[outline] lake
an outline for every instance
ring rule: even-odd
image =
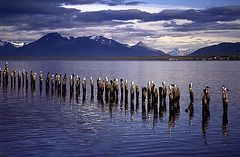
[[[240,156],[240,106],[239,102],[240,90],[240,61],[10,61],[8,62],[10,73],[12,70],[21,71],[24,69],[28,72],[32,71],[37,73],[36,87],[32,90],[29,79],[29,88],[15,86],[10,83],[6,86],[3,83],[1,77],[0,92],[0,156],[158,156],[162,155],[173,156]],[[153,81],[157,87],[161,86],[162,81],[165,81],[167,85],[174,83],[180,88],[180,108],[177,114],[172,115],[169,111],[169,100],[167,95],[166,108],[163,112],[155,112],[146,105],[143,111],[141,92],[141,87],[146,87],[148,80]],[[127,103],[122,103],[120,99],[115,103],[111,104],[104,102],[99,102],[96,95],[97,91],[97,78],[102,78],[102,80],[107,76],[110,81],[114,77],[118,79],[127,79],[129,87],[132,81],[140,86],[140,97],[138,105],[135,99],[133,109],[129,100]],[[48,71],[51,75],[56,73],[64,75],[66,73],[68,81],[67,84],[67,91],[65,96],[58,94],[55,90],[46,92],[45,81]],[[83,99],[82,88],[79,97],[72,96],[69,91],[69,83],[70,75],[73,73],[81,78],[81,82],[86,77],[87,87],[86,99]],[[206,85],[210,86],[210,90],[211,98],[209,108],[210,113],[207,119],[204,119],[202,113],[202,99],[201,95]],[[224,85],[229,89],[228,96],[229,101],[227,114],[223,115],[222,93],[221,86]],[[185,112],[190,102],[189,95],[189,83],[193,83],[194,101],[194,105],[193,112]],[[94,82],[94,98],[91,97],[90,90],[90,77],[92,77]],[[43,70],[43,78],[44,80],[42,90],[40,90],[39,79],[39,72]],[[0,66],[3,70],[5,66],[5,61],[1,61]]]

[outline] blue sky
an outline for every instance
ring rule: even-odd
[[[149,46],[167,52],[175,48],[186,49],[190,48],[195,50],[202,47],[225,42],[239,42],[240,36],[240,0],[147,0],[56,0],[6,0],[0,0],[0,40],[11,41],[18,41],[31,42],[50,32],[57,32],[65,36],[72,36],[76,37],[80,36],[97,35],[101,35],[105,37],[110,38],[122,43],[132,45],[137,44],[140,40]]]
[[[239,0],[143,0],[143,1],[148,3],[151,4],[169,5],[174,6],[186,6],[196,8],[201,8],[203,9],[207,7],[211,7],[224,6],[235,5],[239,5]]]

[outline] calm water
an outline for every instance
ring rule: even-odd
[[[38,77],[35,91],[31,90],[30,84],[28,90],[21,87],[8,85],[8,87],[4,87],[2,82],[0,88],[0,156],[149,156],[153,155],[184,156],[240,156],[240,106],[239,102],[240,90],[240,62],[201,62],[181,61],[177,62],[167,61],[9,61],[9,71],[15,70],[20,71],[24,69],[28,72],[32,71],[38,73],[42,69],[44,81],[47,73],[54,74],[57,72],[63,74],[67,73],[68,79],[72,73],[82,78],[86,76],[87,82],[87,94],[85,102],[82,98],[82,94],[78,99],[74,96],[70,98],[69,87],[69,81],[67,84],[67,93],[65,98],[54,92],[47,93],[45,87],[45,82],[41,93],[39,89]],[[181,93],[179,114],[173,115],[169,115],[168,100],[167,101],[166,111],[156,115],[146,107],[146,113],[142,112],[142,102],[140,97],[139,106],[134,103],[134,110],[131,110],[131,104],[121,104],[121,100],[117,104],[98,103],[96,93],[96,81],[98,77],[104,78],[106,76],[110,79],[114,78],[132,80],[141,87],[146,86],[148,80],[153,80],[159,87],[164,80],[166,84],[175,83],[180,87]],[[210,115],[206,121],[203,121],[202,114],[201,93],[207,83],[211,88]],[[223,84],[230,89],[228,94],[229,98],[229,102],[227,120],[223,118],[223,114],[221,94],[221,87]],[[185,111],[189,104],[188,84],[192,82],[194,84],[193,89],[195,95],[194,112],[191,114]],[[89,79],[92,76],[95,84],[95,97],[91,101]],[[0,67],[4,68],[4,61],[0,61]]]

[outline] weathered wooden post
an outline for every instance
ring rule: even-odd
[[[209,107],[210,97],[209,88],[206,84],[206,88],[203,89],[202,100],[202,106],[203,114],[209,114]]]
[[[152,106],[156,105],[155,104],[155,99],[156,101],[155,96],[155,91],[156,93],[155,89],[155,85],[152,80],[151,88],[151,92],[152,102]]]
[[[163,87],[159,87],[159,98],[160,106],[162,106],[163,100]]]
[[[14,71],[14,88],[16,85],[16,81],[17,73],[18,72]]]
[[[101,97],[100,98],[101,94],[101,87],[102,83],[101,82],[101,78],[98,78],[97,81],[97,97],[99,101]]]
[[[59,88],[58,87],[58,74],[56,72],[55,77],[55,89]]]
[[[131,100],[131,111],[134,111],[134,92],[135,94],[134,85],[134,81],[132,81],[131,84],[130,88]]]
[[[151,87],[150,82],[149,80],[147,85],[148,97],[148,103],[152,102],[151,101]]]
[[[190,99],[190,103],[194,103],[194,94],[192,90],[193,86],[193,83],[190,83],[189,85],[189,89]]]
[[[165,83],[166,82],[162,82],[162,87],[163,85],[162,89],[163,87],[163,103],[166,104],[166,100],[167,92],[167,87]]]
[[[109,101],[109,95],[110,85],[108,81],[108,79],[109,78],[105,77],[105,100],[107,104]]]
[[[36,77],[37,73],[34,73],[33,75],[32,88],[33,89],[35,90]]]
[[[50,85],[50,73],[48,71],[47,76],[45,84],[46,82],[46,91],[48,91],[50,86],[49,83]]]
[[[190,114],[194,113],[193,112],[194,98],[194,94],[192,90],[193,86],[193,83],[190,83],[189,86],[189,91],[190,99],[190,103],[188,107],[185,111],[188,112],[188,110],[190,110]]]
[[[125,81],[125,103],[129,102],[128,101],[128,84],[126,79]]]
[[[29,77],[28,72],[26,72],[26,89],[28,89],[28,81]]]
[[[91,98],[95,97],[94,96],[94,86],[93,79],[94,78],[90,77],[90,81],[91,91]]]
[[[42,87],[43,77],[42,71],[40,71],[39,77],[40,87],[40,91],[42,91]]]
[[[23,70],[22,73],[22,87],[24,87],[25,79],[25,70]]]
[[[70,94],[71,96],[74,92],[74,84],[73,75],[70,75]],[[78,81],[78,77],[77,75],[77,79],[76,82],[77,80],[76,87],[76,94],[79,94],[77,93],[78,89],[78,86],[77,86],[79,82]]]
[[[104,79],[103,82],[101,84],[100,89],[101,93],[100,94],[100,98],[103,104],[103,100],[104,86]]]
[[[136,100],[139,100],[139,91],[140,93],[139,85],[136,85],[135,89],[136,87]]]
[[[58,95],[61,96],[61,91],[62,79],[62,75],[60,75],[62,74],[58,75],[57,82],[57,86],[58,88],[57,87],[58,91]]]
[[[19,70],[18,77],[18,86],[20,89],[21,85],[21,72]]]
[[[114,89],[114,84],[111,80],[110,89],[110,103],[112,104],[114,101],[114,94],[115,96]]]
[[[228,96],[227,92],[229,91],[223,84],[222,89],[222,94],[223,106],[223,110],[226,111],[227,111],[228,107]]]
[[[123,92],[124,88],[123,79],[121,77],[120,81],[120,85],[121,93],[121,101],[123,98]]]
[[[65,72],[63,79],[62,88],[63,97],[64,96],[66,95],[67,81],[67,76]],[[72,88],[73,88],[73,87],[72,86]]]
[[[131,98],[131,102],[134,102],[134,92],[135,94],[134,87],[134,81],[131,82],[130,90]]]
[[[10,75],[11,75],[11,85],[12,87],[13,83],[14,71],[12,71]]]
[[[34,74],[31,70],[30,74],[31,80],[31,88],[33,88],[33,80]]]
[[[80,84],[81,82],[79,76],[77,74],[76,83],[76,95],[79,96],[80,94]]]
[[[142,119],[146,119],[146,105],[145,107],[146,99],[146,91],[147,91],[146,87],[142,87]]]
[[[118,97],[119,93],[118,95],[119,90],[118,79],[116,79],[115,82],[115,87],[114,88],[116,97],[115,102],[117,105],[118,101]]]
[[[154,88],[154,92],[155,96],[154,95],[155,100],[154,101],[156,106],[158,107],[158,92],[157,88]]]
[[[178,87],[176,87],[176,98],[177,108],[179,111],[180,107],[180,88]]]
[[[222,129],[224,136],[228,136],[228,115],[227,117],[228,113],[228,97],[227,92],[229,91],[223,84],[222,89],[222,95],[223,105],[223,109],[222,124]]]
[[[146,94],[147,88],[146,87],[142,87],[142,102],[145,103],[146,102],[146,98],[147,92]]]
[[[169,92],[168,90],[169,94],[169,111],[171,112],[173,109],[174,103],[173,90],[171,85],[169,85]]]
[[[82,83],[83,94],[83,98],[87,97],[86,96],[86,80],[84,76]]]
[[[5,76],[6,85],[8,85],[8,81],[9,71],[8,66],[8,62],[6,62],[5,65],[5,73],[6,71]]]
[[[54,75],[52,75],[51,80],[51,88],[53,92],[54,84]]]

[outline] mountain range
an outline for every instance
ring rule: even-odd
[[[63,37],[58,33],[54,33],[50,33],[43,36],[39,39],[31,43],[23,43],[0,41],[0,56],[5,57],[13,58],[20,57],[39,57],[43,58],[46,57],[55,58],[53,57],[62,58],[66,57],[73,58],[88,58],[111,57],[129,57],[164,56],[193,56],[216,55],[240,54],[240,42],[234,43],[221,43],[217,45],[210,46],[198,49],[196,52],[191,49],[187,49],[183,50],[177,48],[167,53],[162,52],[164,51],[154,49],[148,46],[141,41],[134,46],[130,46],[126,44],[123,44],[111,39],[106,38],[102,36],[96,36],[70,37]]]
[[[176,48],[173,50],[166,53],[172,56],[185,56],[194,52],[194,50],[190,49],[180,49]]]
[[[73,38],[75,37],[64,37],[57,33],[50,33],[45,35],[39,39],[33,42],[18,48],[12,46],[8,51],[6,45],[12,45],[8,43],[1,47],[5,48],[0,51],[0,55],[4,56],[15,57],[74,57],[78,58],[85,57],[119,57],[140,56],[166,56],[167,54],[160,50],[156,50],[149,47],[142,42],[140,42],[134,46],[129,46],[125,44],[122,44],[114,40],[106,38],[102,36],[88,36]]]
[[[188,55],[189,56],[195,56],[212,55],[219,55],[236,54],[240,54],[240,42],[234,43],[228,43],[224,42],[226,43],[221,43],[217,45],[214,45],[198,49],[198,50]]]

